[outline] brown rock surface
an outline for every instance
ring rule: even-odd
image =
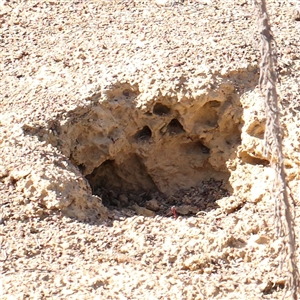
[[[264,106],[257,86],[258,80],[259,43],[253,8],[248,1],[155,1],[126,0],[88,1],[5,1],[0,2],[0,73],[0,192],[1,208],[0,229],[1,299],[266,299],[280,299],[284,276],[277,271],[280,260],[280,243],[274,236],[273,202],[268,192],[274,175],[267,158],[263,156]],[[296,2],[269,0],[268,5],[275,38],[278,44],[280,84],[278,88],[281,102],[287,177],[297,205],[299,201],[300,130],[299,53],[299,20],[294,17]],[[160,205],[157,211],[146,210],[147,204],[154,198]],[[177,206],[179,215],[176,220],[169,209]]]

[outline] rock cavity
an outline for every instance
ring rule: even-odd
[[[242,110],[239,99],[239,95],[231,83],[221,83],[216,90],[201,94],[195,97],[184,97],[179,98],[177,94],[157,92],[152,98],[144,99],[145,95],[139,91],[138,86],[125,83],[116,83],[115,85],[93,97],[93,104],[89,107],[78,107],[67,114],[61,122],[55,123],[52,127],[52,143],[77,166],[89,182],[94,192],[99,188],[112,189],[119,189],[125,192],[159,192],[169,195],[179,190],[197,186],[210,179],[221,180],[226,184],[230,175],[226,165],[227,161],[235,157],[236,148],[240,143]]]

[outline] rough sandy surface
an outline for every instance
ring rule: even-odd
[[[257,85],[259,74],[259,40],[256,29],[255,11],[249,1],[29,1],[0,1],[0,100],[0,175],[1,221],[0,227],[1,299],[280,299],[286,276],[278,271],[281,245],[274,235],[273,203],[268,193],[273,175],[267,158],[263,156],[264,106]],[[299,204],[299,113],[300,109],[299,74],[299,42],[300,20],[295,1],[268,1],[274,35],[278,45],[282,122],[284,126],[287,178],[296,203]],[[296,225],[299,229],[299,209],[296,205]]]

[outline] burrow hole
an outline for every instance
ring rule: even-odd
[[[139,142],[146,141],[150,139],[152,135],[152,131],[151,130],[148,126],[145,126],[134,135],[134,139]]]
[[[181,123],[176,119],[172,119],[168,125],[167,128],[167,132],[171,135],[175,135],[185,133],[185,131]]]
[[[260,158],[253,156],[250,155],[246,152],[244,151],[240,153],[240,156],[244,164],[245,163],[253,165],[258,165],[267,166],[271,163],[266,159]]]
[[[82,137],[80,146],[76,145],[73,154],[73,163],[76,164],[88,181],[94,194],[102,198],[103,204],[112,211],[117,211],[124,216],[141,215],[151,216],[158,215],[169,217],[173,216],[171,209],[175,207],[178,211],[178,215],[187,216],[194,215],[201,211],[217,208],[216,200],[229,196],[231,191],[229,180],[230,174],[225,163],[230,154],[224,154],[227,150],[234,151],[240,132],[236,129],[240,125],[234,123],[226,126],[226,134],[222,135],[221,129],[216,125],[219,121],[219,111],[223,104],[217,101],[212,101],[201,107],[195,107],[195,111],[187,115],[180,115],[179,110],[173,110],[165,104],[158,102],[154,104],[147,115],[142,111],[133,111],[128,101],[123,106],[112,110],[109,106],[99,109],[95,108],[93,117],[87,116],[88,120],[93,119],[92,123],[87,121],[78,136]],[[113,118],[118,125],[109,129],[98,125],[104,123],[103,119],[106,115]],[[219,144],[210,136],[215,136],[220,139]],[[123,96],[128,97],[128,91],[124,91]],[[225,143],[228,139],[233,142],[229,145]],[[106,133],[100,132],[104,128]],[[220,153],[221,158],[215,153]]]
[[[156,103],[153,108],[153,112],[156,116],[157,115],[161,116],[168,115],[170,111],[170,108],[160,103]]]

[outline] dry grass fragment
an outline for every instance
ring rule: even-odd
[[[295,256],[295,247],[294,214],[293,210],[294,204],[290,195],[289,195],[284,164],[284,159],[282,142],[283,134],[280,122],[280,112],[278,104],[278,96],[276,88],[276,84],[278,80],[278,76],[276,70],[277,60],[276,43],[272,34],[267,12],[266,1],[262,0],[260,3],[254,0],[255,5],[259,11],[258,26],[261,38],[261,60],[259,86],[265,97],[265,108],[267,121],[265,135],[265,156],[270,158],[271,165],[275,171],[275,175],[271,194],[275,201],[275,213],[277,233],[277,238],[282,239],[282,257],[281,268],[285,269],[284,263],[286,263],[287,278],[286,285],[286,296],[291,299],[298,299],[298,271]]]

